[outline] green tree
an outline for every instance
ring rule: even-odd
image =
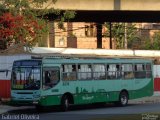
[[[160,50],[160,32],[155,32],[151,39],[146,39],[145,41],[145,45],[144,43],[143,49],[150,50]]]
[[[124,49],[125,47],[125,35],[126,33],[126,37],[128,45],[130,45],[134,37],[136,37],[137,31],[137,27],[136,29],[135,24],[127,24],[127,25],[124,23],[112,23],[111,32],[112,35],[111,35],[115,42],[117,50],[118,49]],[[105,34],[106,37],[110,36],[110,30],[109,32],[110,28],[109,30],[110,27],[108,23],[103,24],[105,25],[108,30]],[[126,32],[125,30],[126,28]]]
[[[23,18],[23,21],[21,21],[22,26],[17,28],[19,32],[16,33],[18,34],[6,34],[3,36],[2,36],[0,40],[4,40],[5,41],[4,43],[8,45],[9,45],[8,42],[11,42],[15,44],[22,43],[26,45],[27,46],[31,47],[43,36],[41,35],[48,32],[48,24],[49,20],[48,17],[51,13],[55,17],[51,19],[59,21],[58,24],[59,27],[63,29],[63,22],[73,18],[75,17],[75,12],[73,11],[67,11],[61,12],[63,11],[54,9],[53,4],[55,4],[57,0],[0,0],[0,16],[3,16],[0,18],[4,18],[4,13],[9,14],[13,18],[17,17],[15,16],[20,16],[20,18]],[[7,21],[8,22],[12,25],[13,21],[8,21],[6,19],[6,22],[1,21],[2,23],[0,27],[0,31],[3,32],[4,29],[10,29],[9,27],[5,25]],[[34,23],[34,26],[33,27],[29,25],[33,25]],[[37,28],[41,28],[42,29],[37,29]],[[16,21],[15,19],[14,24]],[[32,36],[31,34],[32,32]]]

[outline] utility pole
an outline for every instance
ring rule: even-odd
[[[110,49],[112,49],[112,24],[113,23],[109,22],[109,28],[110,40]]]

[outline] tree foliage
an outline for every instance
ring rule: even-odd
[[[147,39],[145,40],[145,44],[143,45],[143,49],[152,50],[160,50],[160,32],[155,32],[155,34],[153,35],[151,39]]]
[[[60,17],[57,17],[59,22],[58,26],[61,28],[63,28],[63,23],[66,19],[67,20],[71,19],[75,17],[75,12],[73,11],[68,11],[62,12],[59,10],[55,10],[53,6],[57,0],[0,0],[0,9],[1,7],[0,14],[0,41],[4,41],[2,42],[8,45],[8,46],[19,43],[23,43],[27,46],[31,47],[32,46],[36,43],[43,33],[49,32],[48,31],[48,25],[47,25],[49,21],[46,15],[53,14]]]
[[[126,35],[127,37],[127,41],[129,45],[130,43],[133,39],[135,36],[136,38],[137,30],[134,24],[129,24],[125,25],[125,23],[112,23],[111,32],[112,36],[111,34],[112,37],[115,42],[116,48],[119,49],[124,49],[125,44],[125,33]],[[109,32],[110,28],[109,30],[110,26],[109,26],[110,24],[109,23],[105,23],[105,25],[108,30],[105,35],[106,36],[110,36],[110,30]],[[126,33],[125,32],[125,28],[126,29]]]
[[[4,13],[1,17],[0,15],[0,40],[4,40],[7,45],[9,46],[14,44],[15,43],[25,43],[29,45],[31,45],[35,42],[38,37],[38,34],[41,34],[41,30],[42,31],[44,27],[45,29],[44,23],[37,22],[36,19],[31,16],[30,16],[29,20],[27,17],[27,20],[24,16],[20,15],[14,16],[10,13],[6,12],[8,13]]]

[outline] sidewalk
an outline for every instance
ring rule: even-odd
[[[25,109],[29,108],[31,106],[18,106],[20,107],[6,105],[4,104],[0,104],[0,115],[12,110],[16,110]]]
[[[129,104],[139,104],[152,103],[160,103],[160,92],[154,92],[154,95],[149,97],[138,98],[138,99],[129,100]]]
[[[2,105],[1,103],[0,108],[0,114],[1,114],[5,113],[11,110],[14,110],[16,108],[11,106],[6,105]]]
[[[12,110],[16,110],[28,108],[28,106],[11,106],[6,103],[9,102],[10,99],[2,99],[2,101],[0,101],[0,115],[5,113]],[[2,116],[0,116],[0,117],[1,117]]]
[[[160,92],[159,91],[157,92],[158,91],[154,92],[154,96],[159,96],[160,98]]]
[[[131,104],[139,104],[152,103],[160,103],[160,96],[153,96],[149,97],[145,97],[131,100],[130,99],[128,103]]]

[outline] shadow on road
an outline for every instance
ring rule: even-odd
[[[42,110],[44,111],[37,111],[35,107],[31,106],[27,107],[24,108],[24,110],[22,106],[20,109],[19,109],[8,111],[9,114],[18,114],[16,113],[21,114],[37,114],[42,113],[40,114],[53,112],[55,113],[62,112],[60,108],[60,106],[56,106],[46,107]],[[69,111],[76,111],[87,110],[102,109],[106,108],[110,108],[119,107],[114,104],[90,104],[88,105],[78,105],[70,106]],[[127,106],[136,106],[136,104],[130,104]]]

